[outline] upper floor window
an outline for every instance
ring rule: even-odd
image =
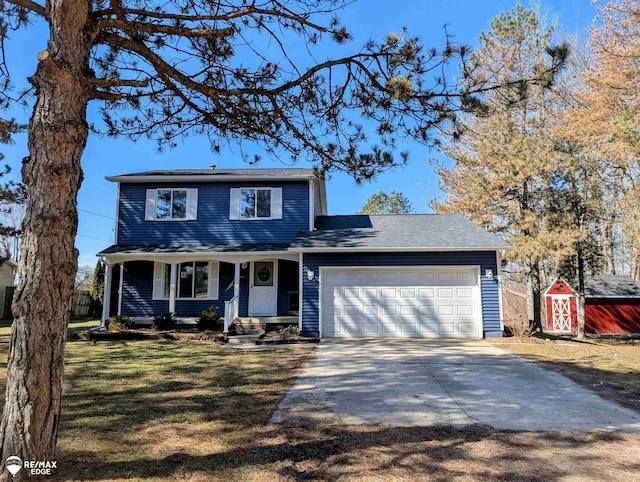
[[[146,196],[145,220],[149,221],[160,220],[158,221],[185,220],[197,220],[197,214],[198,190],[193,188],[160,188],[156,189],[146,189]]]
[[[157,189],[156,210],[156,219],[186,219],[187,195],[187,189]]]
[[[262,188],[230,188],[230,214],[229,218],[232,220],[259,220],[282,219],[282,188],[260,187]]]
[[[241,204],[240,215],[242,219],[261,218],[271,218],[271,189],[241,189]]]

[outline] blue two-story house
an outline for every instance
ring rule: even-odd
[[[469,337],[500,336],[502,332],[499,282],[501,253],[511,245],[459,215],[380,215],[327,216],[325,179],[309,169],[276,169],[190,170],[152,171],[106,178],[118,184],[116,243],[100,253],[108,265],[105,299],[110,299],[110,286],[114,285],[115,307],[105,303],[103,323],[114,313],[130,316],[142,323],[170,311],[179,319],[193,319],[214,304],[225,316],[225,329],[237,320],[258,318],[261,322],[295,320],[304,334],[319,337]],[[118,283],[110,282],[115,273]]]

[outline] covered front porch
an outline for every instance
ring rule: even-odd
[[[237,246],[217,246],[218,250],[205,251],[202,247],[129,247],[112,247],[101,254],[106,262],[104,299],[114,301],[104,303],[101,326],[106,327],[111,316],[118,315],[129,316],[140,324],[150,324],[154,317],[172,312],[181,325],[195,324],[203,311],[214,305],[224,318],[224,333],[229,332],[229,328],[237,321],[241,320],[247,323],[290,323],[296,320],[300,323],[300,255],[290,253],[285,250],[246,250],[240,253]]]

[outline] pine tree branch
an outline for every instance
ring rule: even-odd
[[[355,65],[362,69],[371,80],[376,83],[378,88],[385,89],[377,81],[376,76],[365,67],[361,60],[375,57],[374,55],[362,53],[356,55],[335,60],[328,60],[309,69],[302,75],[273,89],[267,89],[258,87],[252,88],[236,88],[232,89],[212,88],[193,80],[187,75],[169,64],[141,41],[123,37],[113,33],[101,33],[100,41],[117,48],[122,48],[143,58],[159,73],[164,73],[177,82],[190,89],[212,98],[227,96],[238,96],[250,94],[257,95],[274,96],[301,85],[319,72],[333,67]]]
[[[154,24],[139,22],[111,18],[100,21],[99,28],[115,28],[127,33],[132,33],[143,32],[151,34],[160,34],[190,38],[221,38],[231,36],[234,32],[234,28],[213,29],[180,27],[158,24]]]
[[[189,22],[213,22],[230,21],[249,16],[261,15],[280,18],[292,21],[323,33],[329,32],[328,28],[310,21],[305,16],[296,14],[287,9],[287,11],[280,11],[268,9],[262,9],[254,7],[247,8],[222,15],[189,15],[174,13],[160,12],[141,9],[115,8],[106,9],[95,12],[94,16],[97,18],[111,17],[114,15],[131,15],[160,20],[169,20]]]
[[[104,88],[115,87],[134,87],[143,88],[148,86],[149,82],[148,80],[119,79],[113,79],[97,78],[95,79],[91,79],[88,81],[96,87]]]
[[[48,18],[45,7],[37,3],[30,0],[7,0],[7,2],[12,4],[26,9],[41,16],[46,19]]]

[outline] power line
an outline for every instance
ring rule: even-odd
[[[115,220],[115,218],[113,217],[98,213],[79,208],[78,211],[81,211],[90,214],[105,218],[112,220]]]
[[[91,239],[96,240],[107,242],[113,242],[110,240],[108,240],[91,236],[81,234],[77,234],[77,236]]]

